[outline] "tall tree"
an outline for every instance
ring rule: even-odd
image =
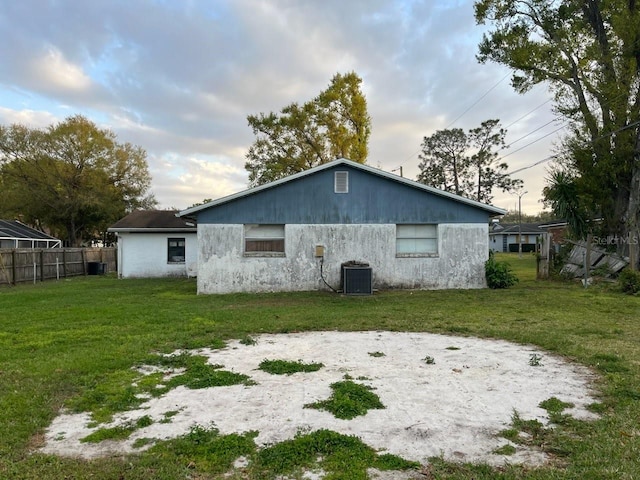
[[[247,116],[248,122],[257,138],[247,152],[245,168],[249,173],[249,181],[251,186],[263,184],[313,167],[341,157],[362,163],[366,161],[368,150],[368,141],[371,130],[371,122],[367,110],[366,99],[360,88],[362,81],[355,72],[344,74],[337,74],[333,77],[328,88],[312,100],[302,105],[293,103],[283,108],[280,114],[272,113]]]
[[[47,228],[64,238],[69,245],[76,246],[85,240],[105,231],[108,226],[126,213],[136,208],[151,208],[156,202],[152,195],[148,194],[151,179],[148,170],[145,151],[141,148],[127,143],[118,143],[114,134],[110,130],[100,129],[85,117],[77,115],[44,129],[33,129],[20,125],[0,126],[0,182],[3,200],[0,209],[1,215],[18,217],[30,224]]]
[[[466,154],[469,146],[469,140],[463,129],[452,129],[438,130],[434,134],[423,139],[422,150],[419,156],[421,163],[419,164],[420,172],[418,176],[418,181],[458,195],[468,194],[469,185],[465,184],[465,180],[468,176],[469,160]]]
[[[638,267],[640,244],[640,2],[629,0],[481,0],[474,3],[477,23],[489,23],[493,28],[480,42],[478,59],[482,62],[491,61],[513,69],[512,84],[517,92],[524,93],[537,84],[544,83],[554,91],[556,112],[569,122],[571,130],[564,143],[560,168],[569,171],[578,196],[584,204],[580,210],[597,213],[604,221],[603,226],[610,233],[628,239],[622,247],[627,247],[634,268]],[[551,188],[547,191],[553,193],[557,189]]]
[[[521,186],[522,180],[511,179],[506,172],[508,167],[506,163],[498,163],[498,150],[503,147],[506,130],[500,128],[499,120],[482,121],[481,127],[470,129],[466,134],[463,129],[456,128],[436,131],[432,136],[424,137],[420,157],[418,181],[443,190],[487,203],[491,201],[493,188],[499,188],[506,192]]]

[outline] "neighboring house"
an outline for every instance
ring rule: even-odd
[[[122,278],[141,277],[196,276],[197,268],[197,233],[195,221],[176,217],[177,211],[149,210],[139,210],[131,213],[114,224],[107,230],[117,235],[117,256],[118,276]]]
[[[28,226],[18,221],[12,220],[0,220],[0,248],[58,248],[62,246],[62,241],[49,235]]]
[[[546,231],[535,224],[524,223],[520,224],[503,224],[494,221],[491,225],[489,233],[489,245],[491,250],[498,252],[519,252],[520,236],[522,234],[522,252],[535,252],[538,245]]]
[[[343,159],[339,159],[279,180],[182,211],[180,217],[198,219],[198,293],[214,293],[309,290],[340,289],[343,279],[343,263],[352,262],[370,265],[374,289],[399,288],[437,289],[448,288],[480,288],[486,286],[484,264],[488,256],[488,225],[490,217],[505,214],[505,210],[451,194],[381,170]]]
[[[557,221],[548,222],[543,224],[539,224],[538,227],[549,233],[551,237],[551,241],[553,248],[556,253],[560,251],[560,247],[565,243],[565,239],[568,234],[568,222],[565,220],[555,220]]]

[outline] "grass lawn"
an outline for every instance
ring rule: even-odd
[[[531,437],[556,458],[552,465],[536,469],[509,465],[496,469],[481,465],[453,464],[434,458],[424,478],[451,479],[640,479],[640,297],[623,295],[608,285],[595,285],[585,289],[574,283],[535,280],[535,257],[506,255],[521,281],[508,290],[382,292],[370,297],[348,297],[322,292],[197,296],[194,279],[119,280],[111,276],[98,276],[0,289],[0,479],[205,479],[222,478],[235,456],[243,455],[252,460],[248,467],[237,470],[231,478],[275,478],[286,465],[305,466],[316,456],[325,456],[336,464],[332,478],[363,479],[363,465],[408,467],[398,459],[380,457],[355,439],[325,431],[261,451],[256,450],[251,434],[220,436],[214,431],[194,430],[186,437],[167,442],[147,452],[127,457],[84,461],[33,453],[42,444],[43,432],[62,407],[116,410],[114,403],[131,377],[131,367],[147,360],[155,352],[220,345],[227,339],[250,339],[257,334],[313,330],[371,330],[420,331],[495,338],[536,345],[592,367],[599,375],[600,402],[592,407],[603,415],[597,422],[581,422],[557,415],[557,428],[537,430]]]

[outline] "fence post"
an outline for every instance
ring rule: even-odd
[[[87,273],[87,268],[86,259],[85,250],[83,247],[81,250],[81,256],[83,268],[83,273],[86,277]]]
[[[13,285],[17,285],[17,280],[16,276],[17,270],[16,262],[17,260],[16,255],[16,251],[14,248],[12,251],[12,281]]]
[[[62,253],[63,271],[63,275],[66,279],[67,275],[67,271],[66,256],[66,249],[62,249]]]
[[[39,253],[40,253],[39,258],[40,256],[40,278],[41,282],[44,282],[45,278],[45,274],[44,267],[45,269],[44,260],[44,251],[42,248]]]

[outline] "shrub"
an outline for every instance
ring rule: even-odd
[[[625,268],[620,274],[618,279],[619,285],[622,291],[627,294],[634,295],[640,292],[640,272]]]
[[[500,261],[496,260],[492,251],[490,251],[489,258],[485,263],[485,274],[488,287],[493,288],[491,289],[505,288],[512,286],[518,282],[518,278],[513,272],[508,262]]]

